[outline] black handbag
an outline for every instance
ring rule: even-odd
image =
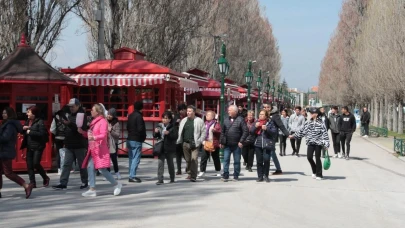
[[[253,145],[254,144],[256,140],[256,136],[253,134],[249,134],[247,138],[245,140],[243,144],[245,146]]]
[[[164,142],[165,141],[162,140],[158,141],[158,142],[154,144],[153,151],[153,155],[155,156],[159,156],[162,152],[163,150],[163,146]]]

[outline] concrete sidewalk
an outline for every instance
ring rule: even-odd
[[[357,228],[405,227],[405,163],[367,140],[355,135],[352,142],[351,160],[333,159],[330,170],[324,172],[325,180],[317,181],[311,178],[310,166],[304,154],[306,147],[302,145],[300,158],[291,156],[279,157],[284,174],[271,177],[272,183],[256,183],[256,172],[250,173],[244,170],[239,182],[222,183],[215,175],[212,162],[208,166],[208,176],[196,183],[185,180],[186,175],[176,176],[177,183],[156,186],[157,160],[151,159],[141,159],[140,172],[141,184],[128,183],[126,178],[121,181],[124,185],[121,196],[116,197],[112,196],[112,187],[98,176],[98,198],[81,198],[82,190],[78,189],[80,180],[78,174],[73,174],[67,191],[56,191],[49,188],[35,189],[30,200],[24,200],[24,190],[8,180],[4,180],[3,197],[0,201],[0,227],[131,227],[198,228],[249,227],[314,228],[318,227]],[[126,177],[128,164],[126,158],[120,158],[121,173]],[[56,184],[59,177],[51,173],[51,184]],[[287,153],[291,155],[291,148],[288,144]]]
[[[389,153],[398,157],[398,159],[399,159],[405,162],[405,157],[401,156],[396,156],[398,155],[394,150],[394,138],[392,137],[370,137],[366,138],[360,137],[363,138],[365,140],[370,142],[384,150]]]

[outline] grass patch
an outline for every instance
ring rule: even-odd
[[[405,134],[399,134],[395,132],[389,131],[388,132],[388,136],[391,137],[395,137],[399,139],[405,139]]]

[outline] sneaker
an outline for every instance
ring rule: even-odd
[[[221,181],[226,182],[228,182],[228,178],[226,178],[222,177],[221,180]]]
[[[94,190],[89,190],[83,193],[82,194],[83,197],[96,197],[97,195],[96,191]]]
[[[348,155],[344,158],[347,160],[349,160],[349,155]]]
[[[219,172],[215,175],[218,177],[222,177],[222,173],[220,172]]]
[[[264,179],[265,182],[269,183],[270,181],[269,177],[267,176],[265,176]]]
[[[234,177],[233,180],[234,182],[238,182],[239,180],[239,178],[238,177]]]
[[[364,135],[363,138],[368,138],[368,135]]]
[[[101,179],[104,181],[108,180],[104,177]]]
[[[59,184],[59,185],[52,186],[53,189],[58,190],[66,190],[67,189],[66,185]]]
[[[203,177],[205,174],[205,172],[199,172],[198,177]]]
[[[271,174],[273,175],[281,175],[282,174],[282,170],[276,170],[276,171]]]
[[[119,172],[117,172],[116,174],[115,172],[116,178],[117,180],[121,180],[122,178]]]
[[[165,183],[162,181],[158,181],[157,180],[156,185],[163,185]]]
[[[323,180],[323,177],[316,177],[316,180],[320,181],[318,180]]]
[[[114,190],[113,195],[116,196],[120,195],[122,187],[122,185],[123,184],[119,183],[114,187]]]
[[[128,182],[139,183],[143,182],[140,180],[142,179],[140,179],[136,177],[132,178],[129,178]]]
[[[263,182],[264,181],[263,177],[259,178],[255,181],[258,182]]]
[[[338,153],[338,158],[342,159],[340,158],[342,158],[342,153]]]
[[[186,179],[189,180],[191,179],[191,176],[189,174]]]
[[[315,179],[316,179],[316,174],[312,174],[312,178]]]
[[[300,157],[298,153],[295,154],[296,157]]]
[[[80,187],[80,189],[83,189],[88,188],[88,183],[82,183]]]
[[[62,172],[60,168],[59,167],[57,175],[60,176]]]
[[[332,157],[337,158],[338,158],[338,154],[336,154]]]

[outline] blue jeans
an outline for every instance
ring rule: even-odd
[[[132,141],[127,141],[127,145],[129,162],[129,178],[135,178],[137,169],[140,162],[142,149],[142,142]]]
[[[281,168],[277,155],[277,153],[275,153],[275,150],[272,154],[271,152],[271,157],[273,161],[276,168],[276,170],[280,170],[281,172]]]
[[[238,178],[240,173],[240,169],[241,151],[241,147],[240,149],[237,145],[235,148],[225,147],[224,150],[224,163],[223,161],[224,172],[223,177],[226,179],[230,178],[229,177],[229,170],[231,153],[233,153],[234,163],[234,172],[233,176],[236,178]]]
[[[96,184],[96,171],[94,165],[93,159],[90,156],[87,169],[88,172],[89,182],[91,188],[95,188]],[[107,180],[114,186],[118,184],[117,182],[111,174],[107,169],[108,168],[101,168],[103,169],[98,169]]]

